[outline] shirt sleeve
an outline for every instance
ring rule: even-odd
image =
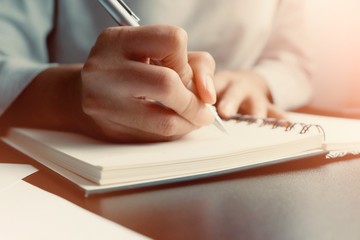
[[[303,1],[293,0],[285,0],[280,2],[277,15],[273,27],[273,32],[269,40],[267,45],[255,67],[254,70],[266,80],[270,89],[274,103],[278,106],[284,109],[290,109],[298,107],[305,104],[311,99],[312,93],[312,88],[310,82],[312,71],[312,65],[307,51],[309,46],[306,37],[305,21],[304,16],[305,6]]]
[[[53,23],[54,7],[54,2],[50,0],[6,0],[1,1],[0,14],[0,106],[0,115],[4,112],[31,81],[38,73],[49,66],[48,59],[47,42],[47,38],[51,31]]]

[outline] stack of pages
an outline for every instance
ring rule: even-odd
[[[67,178],[85,190],[86,194],[96,193],[176,181],[186,180],[225,173],[295,159],[306,156],[325,153],[334,150],[354,151],[360,149],[360,121],[356,120],[293,113],[289,113],[290,121],[280,121],[272,119],[255,119],[245,116],[237,116],[233,119],[225,122],[225,126],[229,134],[224,134],[213,126],[203,127],[176,141],[159,143],[133,144],[117,144],[99,141],[91,138],[73,133],[34,129],[27,129],[15,128],[10,130],[8,134],[3,140],[15,148]]]

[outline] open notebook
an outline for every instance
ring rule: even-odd
[[[338,146],[346,150],[360,149],[360,121],[347,119],[323,118],[318,116],[290,113],[291,122],[281,121],[270,119],[255,119],[245,116],[238,116],[224,123],[229,135],[224,134],[213,126],[203,127],[191,133],[179,140],[171,142],[139,144],[117,144],[100,141],[73,133],[42,130],[13,128],[8,134],[3,140],[12,146],[72,181],[85,190],[86,194],[96,193],[183,180],[213,175],[285,161],[309,155],[324,153],[330,149],[339,150]],[[350,129],[346,140],[338,138],[345,133],[331,135],[332,130]],[[358,133],[354,138],[351,129],[357,129]],[[320,127],[318,123],[319,118],[324,125]],[[332,141],[338,139],[342,142]]]

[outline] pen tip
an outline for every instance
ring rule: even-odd
[[[228,135],[229,135],[229,134],[224,125],[221,119],[220,118],[216,118],[214,122],[214,125],[220,130],[224,133]]]
[[[214,121],[213,124],[220,130],[228,135],[229,135],[229,134],[224,125],[222,120],[218,114],[215,107],[211,105],[208,105],[208,106],[214,117]]]

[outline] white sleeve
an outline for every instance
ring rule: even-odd
[[[312,67],[308,55],[308,44],[306,38],[306,34],[304,14],[305,8],[303,1],[295,0],[284,0],[280,2],[277,16],[275,20],[273,32],[257,64],[254,69],[257,73],[264,77],[267,82],[271,92],[274,103],[278,106],[284,109],[290,109],[298,107],[307,103],[310,99],[312,95],[312,88],[309,81],[311,77]]]
[[[38,73],[49,66],[48,59],[47,42],[47,38],[52,28],[54,11],[54,2],[50,0],[8,0],[6,1],[1,1],[0,14],[0,107],[0,115],[4,112]]]

